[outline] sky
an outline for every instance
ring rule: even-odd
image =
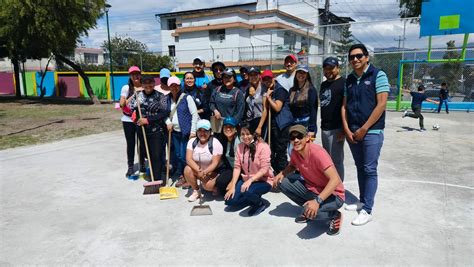
[[[399,8],[397,0],[330,0],[330,11],[340,16],[347,16],[352,18],[357,22],[351,26],[352,34],[359,40],[371,48],[404,47],[408,49],[413,48],[427,48],[428,38],[419,38],[419,27],[415,24],[402,22],[398,17]],[[231,0],[179,0],[167,1],[145,0],[107,0],[112,6],[109,11],[110,34],[134,38],[146,44],[150,51],[160,51],[160,22],[154,14],[169,12],[239,4],[246,2],[254,2],[250,0],[241,1]],[[89,31],[89,36],[82,39],[87,47],[99,48],[103,41],[107,39],[107,30],[105,16],[99,20],[96,28]],[[462,42],[462,35],[433,37],[433,47],[445,48],[448,40],[454,39],[459,46]],[[290,4],[298,0],[278,0],[283,4]],[[405,41],[399,43],[398,39],[402,39],[404,27],[405,27]],[[320,9],[324,7],[324,0],[318,0]],[[473,36],[468,41],[474,42]]]

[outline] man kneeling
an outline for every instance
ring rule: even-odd
[[[337,210],[343,206],[345,195],[344,187],[331,158],[327,152],[320,146],[311,142],[308,136],[305,127],[301,125],[295,125],[290,128],[290,141],[293,145],[293,149],[290,162],[285,169],[274,178],[273,187],[279,187],[282,192],[297,204],[304,207],[304,213],[294,220],[298,223],[304,223],[310,220],[331,220],[327,234],[332,235],[338,234],[342,223],[342,214]],[[294,172],[295,170],[299,171],[301,175],[288,175]]]

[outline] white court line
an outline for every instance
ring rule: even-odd
[[[394,182],[407,182],[424,184],[428,184],[446,186],[453,187],[471,190],[474,190],[474,187],[460,185],[445,183],[429,181],[415,180],[407,180],[397,179],[393,180],[391,179],[389,180],[378,180],[381,182],[387,182],[385,181]],[[348,183],[350,184],[358,182],[356,181],[348,181],[342,183]]]

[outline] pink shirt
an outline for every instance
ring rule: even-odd
[[[161,84],[160,85],[156,85],[154,88],[154,90],[158,90],[156,91],[163,93],[164,95],[168,95],[170,92],[171,91],[162,89]]]
[[[237,148],[235,159],[234,168],[238,168],[241,169],[241,174],[244,181],[246,181],[262,169],[266,173],[258,181],[264,181],[272,185],[273,183],[273,171],[271,167],[271,153],[270,148],[268,144],[264,142],[258,142],[257,145],[254,159],[252,162],[250,155],[250,150],[244,143],[240,143]]]
[[[293,150],[291,154],[290,164],[297,168],[297,169],[301,174],[304,178],[307,189],[317,194],[320,194],[328,183],[330,179],[323,173],[327,168],[334,166],[333,162],[331,158],[324,148],[316,144],[312,143],[308,143],[309,147],[308,155],[304,159],[301,154]],[[343,200],[345,200],[345,192],[343,184],[340,182],[333,193],[333,194],[340,197]]]
[[[196,146],[193,151],[193,143],[196,138],[197,137],[190,139],[187,144],[187,150],[191,150],[193,152],[192,156],[193,160],[197,163],[202,170],[206,169],[207,168],[211,165],[213,156],[223,155],[223,148],[221,144],[218,139],[214,137],[213,140],[213,153],[211,154],[209,150],[209,146],[207,142],[204,144],[200,144],[202,143],[198,141],[197,145]]]

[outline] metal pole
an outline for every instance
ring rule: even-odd
[[[111,43],[110,36],[109,24],[108,13],[108,8],[112,7],[110,6],[112,5],[106,4],[106,11],[105,9],[106,15],[107,31],[108,39],[109,57],[110,74],[111,84],[112,101],[115,101],[114,84],[113,70],[112,53]]]
[[[270,31],[270,70],[274,69],[273,68],[273,50],[272,39],[273,33],[271,29]]]
[[[143,53],[139,52],[140,60],[140,68],[143,72],[143,67],[142,54]]]

